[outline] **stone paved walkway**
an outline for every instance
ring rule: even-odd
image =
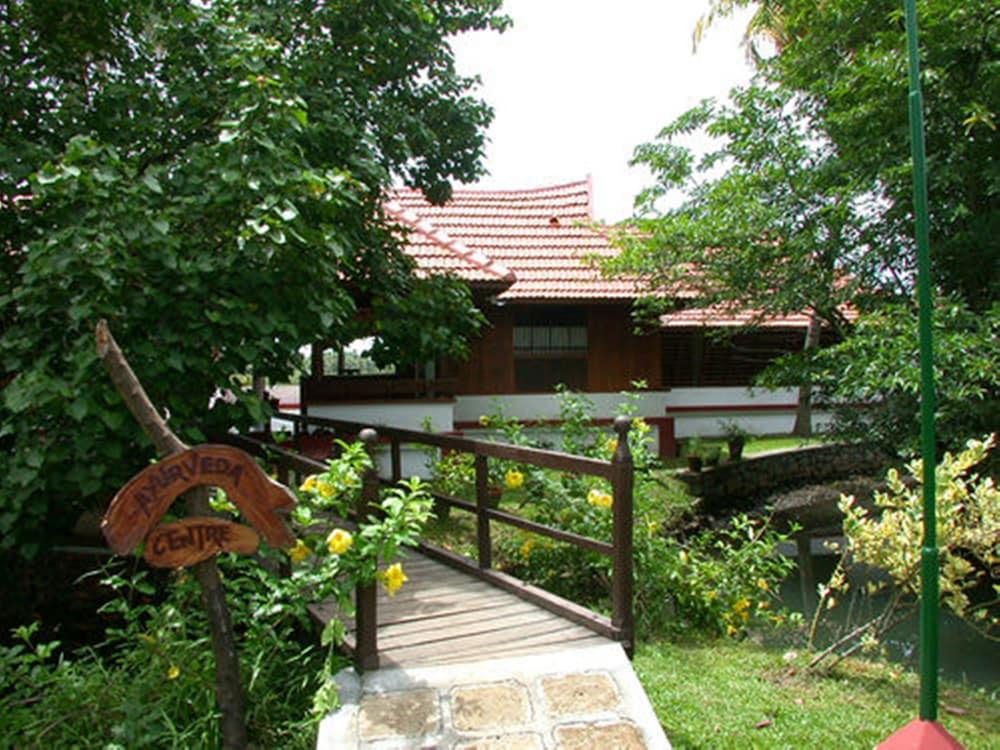
[[[549,654],[507,658],[438,667],[378,670],[359,676],[351,668],[337,675],[342,707],[322,721],[317,750],[401,750],[409,748],[463,750],[670,750],[670,746],[622,648],[615,643],[574,649],[556,650]]]

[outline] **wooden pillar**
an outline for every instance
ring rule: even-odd
[[[674,417],[666,417],[659,423],[659,445],[658,456],[662,459],[677,457],[679,455],[676,434],[676,426]]]
[[[491,539],[489,521],[487,514],[490,504],[488,494],[488,458],[483,455],[475,455],[477,522],[478,562],[480,569],[490,569],[492,565]]]
[[[617,434],[617,447],[612,459],[613,525],[612,626],[618,630],[620,639],[630,659],[634,652],[633,575],[633,498],[634,466],[628,442],[631,419],[626,416],[617,416],[614,423],[614,429]]]
[[[356,586],[355,597],[356,638],[355,659],[359,667],[364,670],[377,669],[379,665],[377,638],[377,584],[373,581],[366,583],[360,583]],[[372,461],[372,466],[363,473],[361,493],[356,510],[356,519],[359,526],[378,503],[378,491],[379,483],[374,454],[378,439],[375,429],[365,428],[359,435]]]
[[[320,379],[325,375],[323,358],[324,344],[316,342],[312,345],[311,356],[310,379]]]

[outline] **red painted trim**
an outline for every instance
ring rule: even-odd
[[[524,419],[514,420],[520,425],[526,427],[551,426],[559,426],[565,421],[556,417],[551,419]],[[455,430],[478,430],[489,429],[483,427],[478,421],[459,421],[452,423]],[[653,426],[661,426],[674,421],[669,417],[642,417],[644,421]],[[590,420],[592,424],[600,426],[612,425],[614,422],[614,418],[598,418]]]
[[[720,412],[750,412],[773,411],[793,411],[797,408],[797,404],[745,404],[743,405],[712,405],[690,406],[669,406],[665,408],[665,412],[670,413]]]

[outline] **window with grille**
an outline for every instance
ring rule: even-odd
[[[515,387],[518,392],[551,392],[558,383],[575,390],[586,389],[587,370],[588,331],[584,314],[570,310],[554,310],[544,309],[524,312],[518,315],[514,327]]]

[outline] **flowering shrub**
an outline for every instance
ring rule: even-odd
[[[791,617],[777,608],[776,588],[795,566],[793,561],[777,553],[775,546],[786,538],[760,522],[739,515],[725,529],[702,532],[683,542],[664,534],[670,520],[662,483],[640,480],[634,495],[634,604],[638,628],[647,633],[693,629],[736,636],[758,623],[781,624]],[[498,535],[498,561],[510,573],[579,603],[605,610],[609,608],[612,567],[611,558],[520,530]],[[543,471],[544,502],[529,502],[522,508],[526,516],[545,524],[604,541],[612,541],[613,497],[606,483],[596,478],[569,477]],[[670,492],[683,492],[678,486],[671,485]]]
[[[809,636],[814,642],[822,615],[847,599],[859,577],[849,575],[852,566],[867,565],[888,573],[888,579],[864,576],[864,593],[869,597],[889,588],[890,597],[875,616],[835,644],[842,654],[877,646],[881,635],[915,611],[921,588],[920,574],[923,533],[923,461],[916,460],[907,465],[905,478],[895,469],[887,473],[887,491],[874,493],[874,512],[858,505],[853,495],[840,498],[848,546],[828,584],[819,586],[820,600]],[[970,440],[961,454],[946,453],[935,470],[936,494],[937,539],[940,557],[940,589],[942,603],[987,637],[1000,639],[1000,585],[989,573],[1000,565],[1000,494],[993,478],[975,475],[973,468],[982,463],[996,443],[995,434],[982,440]],[[969,595],[973,588],[991,586],[993,594],[982,596],[974,602]],[[833,655],[837,649],[829,650],[820,656]]]
[[[308,590],[314,601],[331,597],[336,599],[341,617],[353,613],[352,593],[357,584],[379,581],[390,595],[394,595],[408,579],[401,562],[395,562],[402,545],[415,544],[432,508],[432,500],[425,482],[416,477],[403,481],[383,494],[377,505],[378,512],[363,518],[354,531],[344,528],[345,522],[357,505],[364,472],[373,466],[363,443],[348,444],[337,440],[342,455],[330,461],[327,471],[306,478],[299,487],[299,504],[292,514],[295,524],[305,532],[288,554],[293,563],[292,580],[301,590]],[[341,640],[344,631],[342,622],[334,617],[327,626],[322,637],[323,644]],[[322,514],[331,515],[340,523],[327,533],[317,523]]]
[[[698,629],[738,636],[756,622],[782,622],[790,616],[775,610],[777,584],[795,565],[775,551],[778,543],[786,538],[756,521],[739,516],[724,530],[704,532],[682,543],[666,535],[680,509],[689,507],[692,501],[680,484],[656,473],[657,460],[652,450],[652,429],[638,415],[643,382],[635,382],[632,391],[624,392],[617,412],[633,418],[628,443],[636,470],[634,500],[635,608],[639,627],[651,631]],[[501,501],[534,521],[603,541],[611,542],[614,501],[610,486],[604,480],[502,461],[490,461],[490,481],[505,490]],[[514,575],[574,601],[604,610],[610,607],[611,559],[534,533],[503,528],[496,536],[498,564]],[[558,445],[544,445],[528,436],[523,423],[506,415],[500,401],[478,421],[508,443],[556,449],[609,462],[618,448],[617,435],[593,422],[593,404],[587,396],[558,387],[561,423]],[[467,499],[474,500],[475,476],[471,456],[466,460],[447,457],[433,465],[435,483],[460,484],[468,492]]]

